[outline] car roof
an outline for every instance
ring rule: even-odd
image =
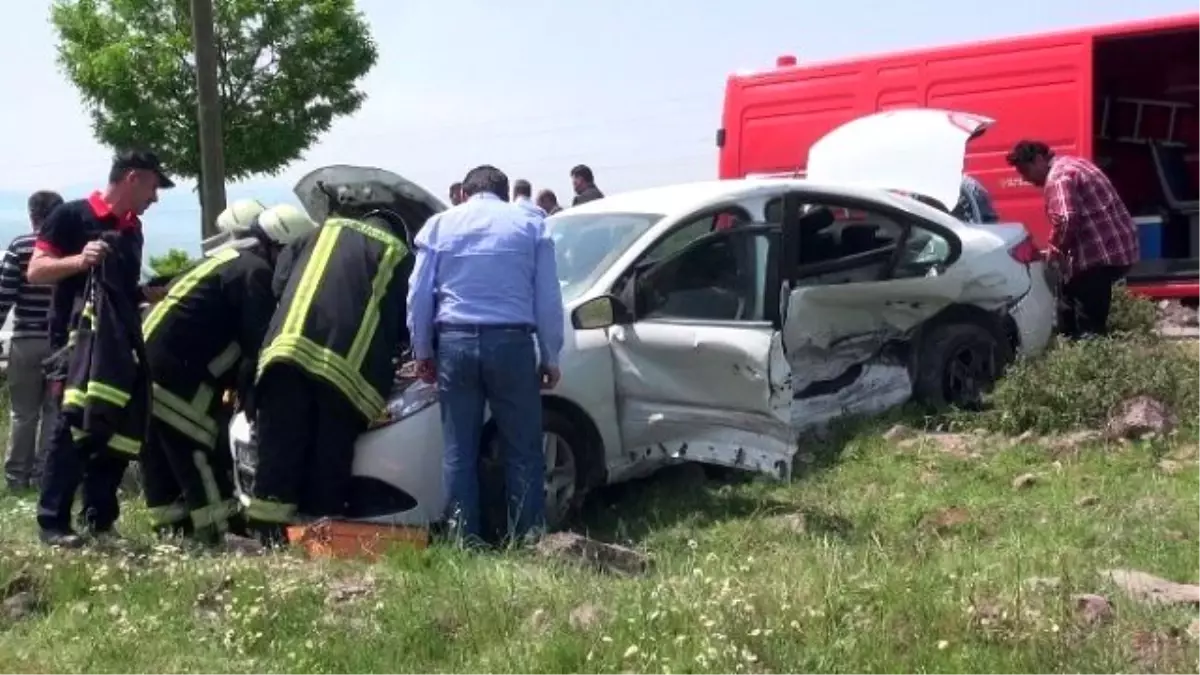
[[[754,187],[772,183],[781,183],[786,181],[730,179],[682,183],[618,193],[565,210],[563,214],[606,213],[654,213],[667,215],[680,211],[688,210],[702,203],[736,197],[754,191]]]
[[[619,193],[563,210],[562,215],[617,213],[653,213],[668,216],[704,207],[709,204],[736,200],[762,192],[775,192],[785,188],[850,198],[887,202],[911,210],[935,210],[922,204],[877,188],[867,186],[819,184],[800,178],[748,178],[691,182]]]

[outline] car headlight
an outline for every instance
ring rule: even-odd
[[[394,398],[387,403],[383,416],[370,427],[375,428],[392,424],[414,415],[437,402],[437,386],[419,381],[415,381],[402,392],[399,396]]]

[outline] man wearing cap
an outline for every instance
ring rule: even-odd
[[[123,262],[118,291],[131,303],[158,300],[164,291],[139,286],[143,240],[140,217],[157,200],[158,190],[175,187],[154,152],[125,151],[115,155],[105,189],[91,194],[88,198],[66,202],[55,209],[40,226],[27,273],[29,283],[54,285],[49,326],[50,351],[68,354],[68,334],[74,314],[83,308],[83,294],[90,271],[111,254]],[[83,484],[83,523],[90,533],[102,539],[114,533],[113,527],[119,515],[117,492],[129,460],[112,453],[82,446],[73,439],[70,427],[60,413],[47,448],[37,515],[41,541],[52,546],[77,547],[84,543],[70,525],[75,492]],[[51,390],[56,399],[62,396],[63,367],[69,359],[52,357]]]

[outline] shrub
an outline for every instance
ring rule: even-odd
[[[1114,288],[1109,324],[1111,332],[1142,336],[1154,334],[1157,326],[1158,311],[1155,303],[1143,297],[1131,294],[1125,285]]]
[[[187,252],[181,249],[172,248],[162,255],[149,257],[148,265],[156,275],[171,277],[179,275],[189,270],[199,262],[199,260],[193,260]]]
[[[1003,433],[1016,434],[1028,430],[1045,433],[1103,425],[1110,411],[1116,404],[1138,395],[1148,395],[1166,404],[1183,420],[1195,424],[1200,411],[1200,372],[1195,358],[1178,343],[1144,335],[1113,337],[1060,344],[1040,358],[1017,361],[990,395],[988,410],[984,415],[985,425]]]

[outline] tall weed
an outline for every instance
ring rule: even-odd
[[[1200,412],[1200,375],[1196,358],[1177,343],[1150,336],[1127,335],[1059,344],[1040,358],[1019,361],[1012,366],[990,395],[988,412],[984,416],[986,425],[997,431],[1013,434],[1029,430],[1046,433],[1101,426],[1115,404],[1138,395],[1148,395],[1166,404],[1186,423],[1195,424]]]

